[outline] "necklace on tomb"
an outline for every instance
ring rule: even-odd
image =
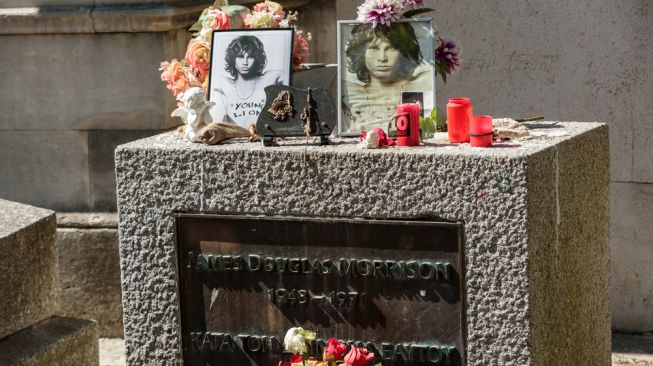
[[[258,78],[254,78],[254,83],[250,93],[245,97],[241,97],[241,95],[239,93],[239,89],[237,86],[235,89],[236,94],[238,98],[242,100],[249,100],[256,90],[257,82],[258,82]]]

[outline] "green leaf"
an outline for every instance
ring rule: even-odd
[[[209,9],[207,8],[205,9],[204,9],[202,13],[198,19],[198,21],[193,24],[189,29],[189,31],[200,31],[202,28],[202,22],[204,18],[208,12]]]
[[[315,340],[316,338],[316,334],[317,333],[306,330],[303,330],[298,333],[300,334],[307,340]]]
[[[248,11],[247,7],[240,5],[227,5],[229,6],[225,6],[221,7],[221,10],[225,12],[230,18],[233,17],[242,12],[246,12]]]
[[[416,9],[408,11],[404,13],[403,12],[403,16],[407,18],[414,17],[421,14],[429,12],[434,10],[435,9],[427,8],[418,8],[420,9]]]
[[[436,130],[439,131],[446,131],[446,116],[445,114],[440,112],[436,107],[432,111],[432,116],[435,112],[435,116],[434,119],[436,123]]]
[[[436,77],[438,73],[440,75],[445,83],[446,83],[446,79],[448,74],[451,74],[449,67],[446,62],[437,61],[436,64]]]

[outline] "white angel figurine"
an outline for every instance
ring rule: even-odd
[[[198,136],[199,130],[213,122],[210,112],[210,108],[214,106],[215,102],[205,101],[205,93],[201,87],[191,87],[183,94],[182,101],[184,106],[178,108],[172,112],[171,116],[176,117],[180,117],[184,122],[185,126],[183,135],[184,139],[193,142],[201,142]]]

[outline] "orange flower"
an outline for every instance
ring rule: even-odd
[[[197,38],[190,41],[188,45],[185,57],[186,62],[190,65],[199,80],[200,83],[204,81],[209,70],[210,64],[210,47],[208,43],[201,39]]]
[[[159,70],[162,71],[161,80],[167,83],[166,87],[171,90],[175,97],[187,90],[190,86],[190,82],[187,76],[181,63],[178,60],[174,59],[170,62],[162,62]]]

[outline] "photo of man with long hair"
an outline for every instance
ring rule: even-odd
[[[287,84],[289,76],[284,77],[283,63],[277,62],[270,64],[268,52],[263,40],[267,38],[272,40],[270,31],[264,34],[258,35],[251,34],[239,35],[234,32],[223,32],[223,35],[234,34],[226,46],[216,48],[214,39],[214,50],[225,50],[219,54],[214,53],[214,62],[218,57],[222,58],[212,66],[210,92],[210,99],[217,104],[210,110],[214,121],[235,123],[246,128],[256,122],[266,100],[265,87],[270,85],[281,84]],[[288,59],[287,73],[289,74],[290,51],[286,57],[277,57],[278,60]],[[227,37],[221,37],[217,43],[226,42]],[[267,44],[268,49],[273,49],[272,44]],[[275,51],[280,47],[274,47]]]
[[[356,24],[350,27],[351,31],[344,37],[345,43],[341,46],[343,55],[341,59],[344,65],[341,69],[341,132],[356,133],[376,127],[387,128],[388,122],[394,115],[396,106],[401,103],[402,92],[425,92],[431,99],[434,91],[434,77],[433,58],[428,52],[433,50],[422,50],[418,34],[411,22],[396,22],[386,26],[374,28],[368,23]],[[433,34],[428,32],[420,35],[433,41]],[[433,29],[422,26],[422,29]]]

